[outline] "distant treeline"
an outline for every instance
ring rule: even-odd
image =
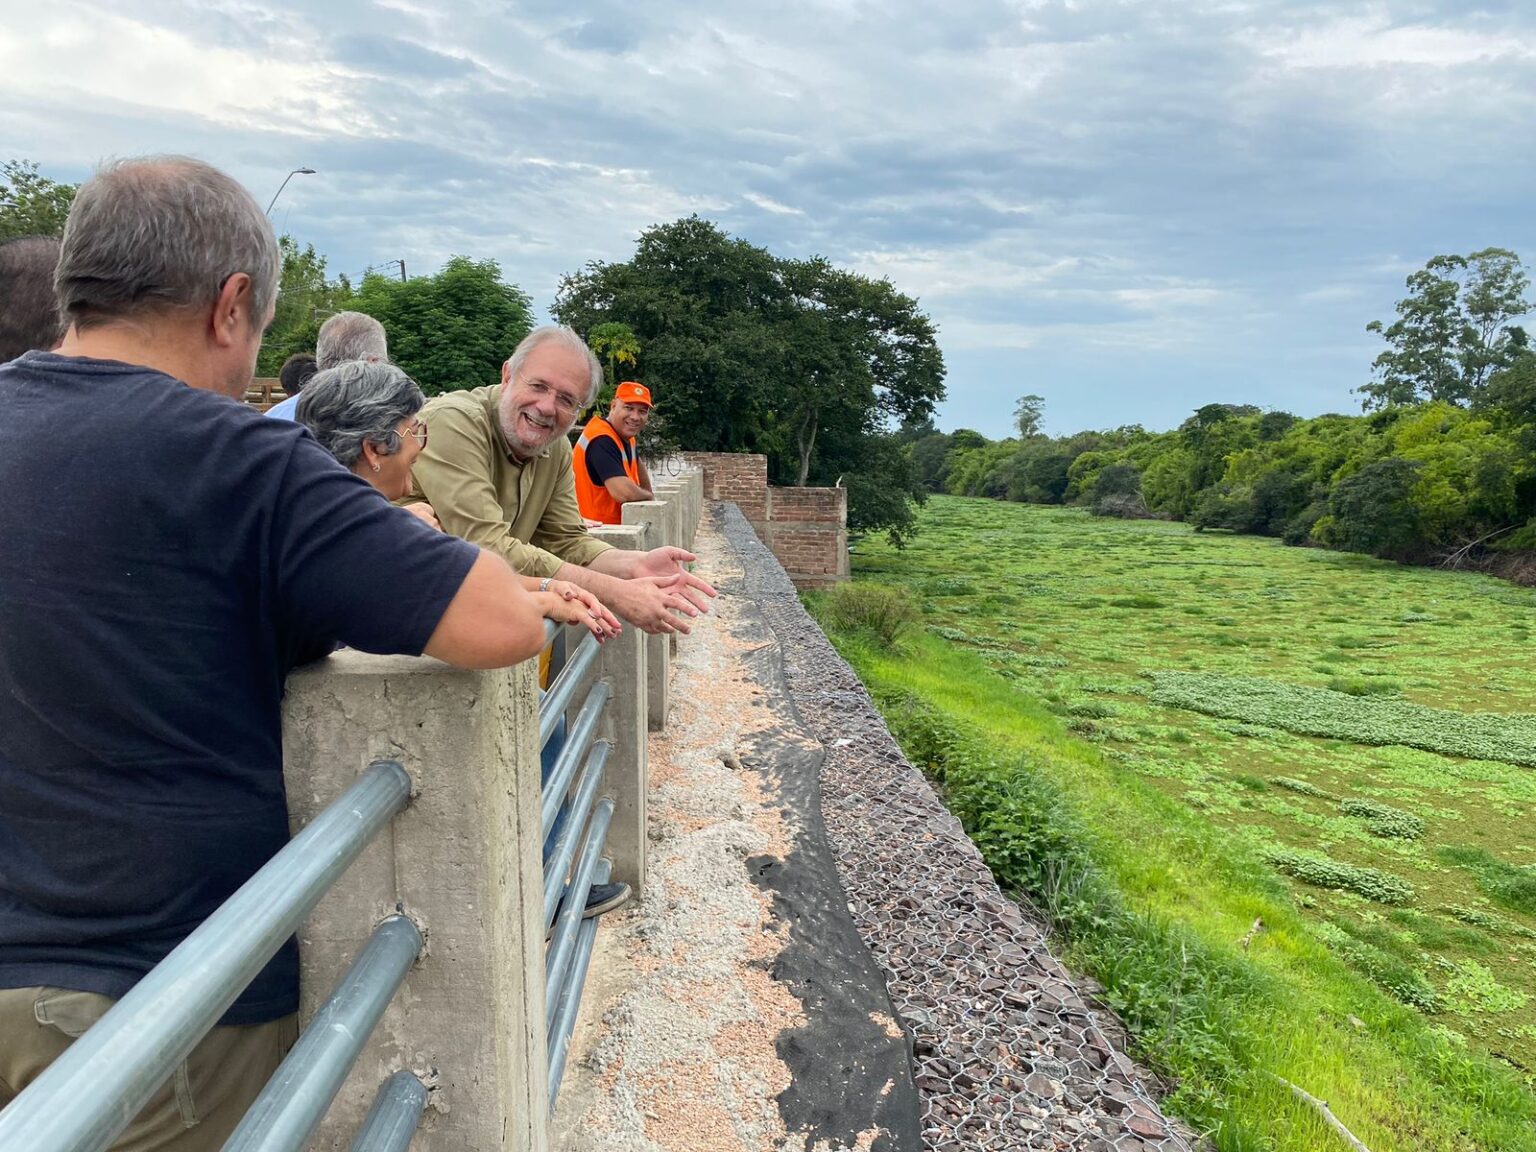
[[[991,442],[970,429],[944,434],[929,425],[905,429],[906,452],[927,490],[1032,503],[1084,505],[1100,516],[1178,518],[1200,529],[1226,529],[1417,563],[1474,560],[1514,575],[1535,574],[1536,553],[1536,359],[1522,330],[1509,322],[1530,310],[1523,296],[1527,278],[1513,253],[1491,248],[1468,257],[1439,257],[1407,281],[1412,294],[1398,304],[1398,322],[1369,325],[1389,342],[1364,393],[1366,414],[1299,418],[1289,413],[1223,403],[1202,406],[1175,430],[1156,434],[1134,425],[1055,438],[1038,433],[1041,397],[1020,400],[1017,438]]]

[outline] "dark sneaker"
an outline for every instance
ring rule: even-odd
[[[604,883],[591,886],[582,918],[596,917],[613,910],[628,902],[632,894],[631,886],[626,883]]]

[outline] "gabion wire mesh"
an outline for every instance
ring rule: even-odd
[[[717,523],[743,560],[749,591],[781,645],[787,689],[808,732],[823,743],[822,813],[857,929],[885,972],[891,998],[911,1039],[926,1148],[940,1152],[1046,1149],[1188,1152],[1189,1146],[1148,1095],[1132,1062],[1112,1045],[1066,971],[1050,954],[1042,926],[1004,896],[972,843],[918,771],[907,762],[861,684],[802,607],[788,579],[733,505],[716,505]]]

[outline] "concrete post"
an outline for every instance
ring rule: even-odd
[[[628,624],[619,637],[603,642],[595,675],[609,680],[613,688],[600,734],[614,744],[605,772],[603,793],[615,800],[615,811],[607,842],[615,881],[628,882],[639,896],[643,891],[645,878],[646,810],[648,791],[647,722],[647,635]],[[643,549],[645,530],[638,526],[604,526],[590,530],[595,537],[622,549]]]
[[[656,482],[653,490],[658,500],[666,505],[666,531],[669,542],[685,547],[684,541],[685,535],[679,482],[676,478],[666,477]],[[682,642],[682,637],[675,633],[668,639],[667,648],[669,655],[677,652]]]
[[[683,514],[685,547],[692,548],[702,514],[703,506],[703,476],[700,470],[691,467],[680,476],[685,496]]]
[[[666,528],[668,543],[687,548],[687,537],[682,495],[682,485],[677,479],[668,478],[657,483],[654,489],[656,500],[665,503]]]
[[[383,657],[345,650],[290,677],[284,711],[285,776],[293,827],[302,827],[376,757],[398,758],[413,775],[414,799],[328,894],[301,930],[302,1017],[308,1020],[382,916],[399,909],[416,919],[427,939],[424,955],[389,1008],[309,1148],[328,1152],[347,1148],[381,1081],[400,1068],[416,1072],[432,1091],[414,1152],[460,1152],[465,1149],[548,1152],[548,1132],[537,695],[533,664],[492,672],[457,671],[429,658]]]
[[[660,731],[665,728],[670,702],[669,686],[671,665],[669,638],[663,634],[645,636],[646,657],[647,719],[649,731]],[[621,507],[625,526],[638,527],[644,532],[639,548],[648,550],[665,545],[680,543],[676,537],[669,534],[671,516],[667,504],[659,500],[624,503]]]

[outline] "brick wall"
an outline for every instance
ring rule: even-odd
[[[837,488],[800,488],[768,487],[765,456],[741,453],[685,453],[685,459],[703,469],[705,499],[735,502],[798,587],[818,586],[850,578],[846,525],[846,489]]]
[[[733,453],[691,453],[684,453],[684,459],[704,470],[704,499],[734,502],[761,537],[768,519],[767,498],[768,491],[766,457],[759,454]]]

